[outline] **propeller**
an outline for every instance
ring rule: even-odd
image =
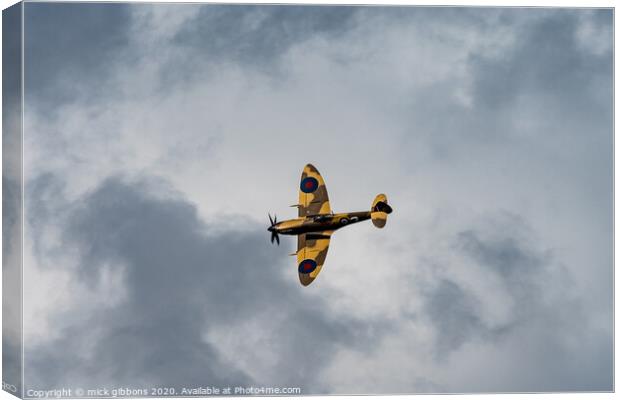
[[[275,242],[276,240],[278,247],[280,243],[279,236],[275,228],[275,226],[277,223],[277,216],[274,215],[273,220],[270,214],[268,214],[271,225],[268,229],[271,233],[271,243],[273,243],[275,239]]]

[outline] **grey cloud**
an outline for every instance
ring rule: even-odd
[[[27,3],[25,15],[26,42],[25,46],[26,68],[28,103],[50,108],[72,101],[79,95],[81,102],[93,102],[117,89],[108,86],[111,71],[121,62],[131,65],[136,61],[136,55],[130,45],[131,12],[152,7],[148,4],[107,4]],[[185,82],[201,68],[201,63],[223,63],[234,62],[269,70],[275,67],[274,61],[294,43],[316,35],[337,35],[346,32],[352,23],[352,17],[360,7],[333,7],[262,5],[182,5],[186,8],[198,8],[198,15],[171,39],[170,45],[187,50],[183,63],[176,56],[163,64],[161,74],[162,90],[166,91],[175,83]],[[170,6],[161,3],[160,8]]]
[[[526,11],[532,15],[540,14],[540,18],[536,18],[520,27],[515,48],[505,57],[492,59],[473,55],[470,61],[475,73],[474,97],[477,102],[491,109],[503,108],[511,105],[524,93],[534,93],[542,97],[544,106],[550,111],[560,106],[562,111],[578,112],[576,120],[582,119],[583,115],[599,118],[604,117],[609,111],[609,102],[591,102],[588,98],[588,86],[593,80],[602,78],[611,79],[612,53],[606,52],[598,56],[586,52],[578,47],[576,34],[580,15],[584,13],[577,10],[558,10],[551,14],[546,10]],[[595,19],[600,26],[611,26],[613,15],[611,10],[595,10]],[[516,13],[524,13],[525,9],[505,14],[507,17]],[[598,95],[611,93],[597,92]]]
[[[464,85],[463,81],[441,80],[426,88],[416,89],[417,95],[403,101],[407,108],[415,111],[411,112],[410,127],[404,140],[411,142],[411,148],[417,148],[421,137],[429,141],[434,159],[449,161],[457,160],[460,154],[479,151],[480,143],[505,147],[507,138],[524,138],[514,121],[535,122],[540,130],[530,145],[552,144],[562,140],[567,146],[558,147],[558,152],[576,147],[590,150],[595,156],[591,163],[606,163],[602,168],[611,172],[611,155],[609,144],[611,140],[612,52],[608,51],[595,55],[579,46],[576,39],[580,17],[584,16],[585,10],[558,9],[551,12],[547,9],[495,9],[499,23],[490,23],[479,15],[475,20],[468,11],[458,16],[453,12],[433,14],[436,18],[426,22],[430,28],[439,20],[445,23],[452,18],[456,26],[468,21],[482,33],[509,27],[514,35],[515,44],[503,46],[501,54],[478,52],[469,53],[466,64],[471,78],[471,87],[467,89],[471,97],[471,107],[466,107],[454,101],[453,91],[455,86]],[[600,28],[612,27],[612,10],[595,10],[593,18]]]
[[[424,290],[425,309],[437,332],[436,354],[438,362],[445,365],[453,354],[467,344],[474,346],[494,345],[503,348],[518,347],[505,362],[512,364],[513,373],[509,380],[492,382],[473,380],[461,386],[449,386],[452,390],[469,392],[484,391],[517,391],[611,390],[613,386],[612,371],[612,338],[608,332],[598,331],[583,306],[574,293],[574,285],[567,270],[555,260],[551,252],[532,243],[532,230],[523,219],[504,215],[488,219],[494,227],[493,234],[478,226],[456,233],[452,241],[452,248],[443,251],[454,252],[457,259],[463,261],[456,268],[467,268],[467,274],[474,277],[478,274],[489,274],[500,279],[502,287],[514,303],[514,308],[502,323],[486,323],[480,307],[483,302],[493,301],[493,296],[475,292],[446,272],[440,272],[433,289]],[[572,344],[575,340],[582,343],[582,348],[576,349]],[[482,266],[482,272],[478,272],[469,265]]]
[[[111,66],[121,57],[128,57],[123,51],[127,47],[129,22],[129,5],[120,3],[60,3],[26,2],[25,7],[25,70],[25,90],[28,102],[54,109],[66,102],[73,102],[78,94],[81,102],[94,101],[109,90],[104,84],[110,77]]]
[[[203,5],[195,22],[179,32],[175,39],[175,43],[205,51],[206,58],[227,59],[250,65],[269,63],[270,64],[293,44],[311,37],[322,36],[326,37],[337,36],[346,32],[352,27],[354,21],[353,16],[364,7],[334,6],[254,5]]]
[[[162,62],[160,89],[165,93],[173,85],[190,81],[193,75],[202,71],[204,64],[235,64],[258,69],[269,74],[280,70],[280,57],[294,45],[313,38],[338,39],[358,26],[380,26],[387,23],[418,24],[429,26],[429,21],[452,24],[484,24],[483,15],[496,13],[493,9],[472,12],[465,8],[273,5],[209,5],[187,4],[183,8],[196,8],[197,16],[181,28],[167,44],[182,51],[183,61],[178,56]],[[101,4],[27,3],[25,18],[25,57],[31,61],[26,64],[28,103],[54,109],[66,102],[72,102],[78,96],[81,102],[93,103],[103,96],[110,96],[117,90],[109,80],[118,65],[134,66],[139,58],[130,43],[132,13],[153,6],[148,4]],[[179,6],[160,4],[159,8]]]
[[[431,201],[444,200],[458,210],[473,208],[492,219],[488,222],[497,228],[491,235],[475,224],[452,230],[451,247],[439,251],[463,262],[453,268],[464,268],[471,263],[497,278],[515,307],[500,325],[485,324],[480,305],[494,300],[492,294],[476,293],[452,276],[439,273],[432,287],[422,290],[425,296],[425,310],[436,329],[437,357],[448,368],[461,360],[463,368],[471,359],[481,370],[465,375],[470,378],[458,381],[463,371],[454,371],[451,382],[446,382],[450,391],[466,392],[511,391],[613,390],[612,362],[613,346],[611,315],[604,310],[612,301],[611,285],[597,285],[595,291],[576,292],[575,269],[586,269],[598,280],[612,277],[611,245],[591,237],[563,238],[562,227],[577,233],[585,228],[577,215],[584,214],[604,237],[612,237],[612,208],[612,50],[594,54],[578,44],[576,37],[584,10],[505,10],[499,13],[500,20],[513,27],[515,42],[503,48],[501,54],[470,54],[467,64],[472,78],[471,105],[465,106],[453,100],[453,86],[461,82],[441,80],[418,92],[407,105],[412,111],[406,115],[408,152],[403,152],[403,163],[420,174],[430,176],[426,190],[437,191]],[[545,214],[522,214],[517,218],[492,218],[494,210],[524,211],[512,202],[516,197],[543,209]],[[506,359],[485,368],[484,361],[491,353],[462,355],[471,348],[483,350],[497,348]],[[613,22],[612,10],[595,10],[594,19],[600,28],[609,28]],[[576,261],[567,255],[566,247],[586,250],[593,261]],[[544,224],[556,226],[535,240]],[[514,18],[525,15],[536,17],[514,24]],[[441,267],[443,260],[429,260],[430,268]],[[559,218],[563,221],[542,221],[534,216]],[[428,145],[430,156],[418,150]],[[484,376],[501,371],[493,380]],[[462,185],[460,189],[446,187]]]
[[[365,350],[382,333],[380,321],[359,321],[333,318],[324,303],[298,288],[296,272],[283,262],[282,249],[270,246],[263,226],[248,231],[226,232],[213,236],[197,216],[195,207],[183,199],[154,197],[149,194],[149,185],[141,182],[125,182],[116,178],[107,180],[85,199],[69,208],[63,243],[64,248],[78,246],[81,256],[77,273],[80,280],[95,287],[103,264],[124,265],[124,277],[128,298],[115,308],[81,315],[75,310],[58,318],[68,322],[61,339],[26,351],[28,387],[52,387],[56,385],[109,385],[134,387],[139,382],[178,387],[184,385],[248,385],[254,381],[244,371],[224,359],[217,346],[203,341],[201,334],[210,327],[225,326],[240,332],[243,328],[242,321],[257,315],[265,318],[265,324],[278,324],[277,333],[268,339],[279,345],[273,382],[253,382],[262,385],[300,386],[313,393],[328,391],[320,383],[312,381],[313,372],[329,361],[338,346],[355,346]],[[69,349],[78,348],[95,339],[92,359]]]
[[[466,261],[471,260],[474,265],[483,267],[487,274],[500,277],[505,290],[517,304],[517,309],[509,321],[499,326],[489,327],[480,314],[480,302],[489,300],[472,293],[448,275],[442,274],[432,290],[424,290],[427,301],[426,309],[438,332],[437,357],[443,360],[469,340],[485,341],[494,340],[513,329],[514,325],[524,321],[529,313],[542,310],[546,307],[541,298],[541,292],[554,274],[552,256],[547,252],[534,248],[523,240],[523,234],[531,232],[520,217],[502,215],[493,219],[493,224],[503,228],[491,235],[482,233],[479,226],[456,233],[451,241],[453,246],[443,251],[453,253],[467,265]],[[475,277],[476,272],[472,270],[468,273]],[[565,301],[571,298],[567,295]]]
[[[443,359],[467,341],[475,337],[480,337],[484,331],[484,327],[479,317],[476,313],[476,306],[475,302],[459,285],[448,279],[442,279],[437,286],[428,296],[426,310],[436,327],[438,332],[436,354],[439,360]]]
[[[491,271],[498,274],[508,283],[508,288],[519,288],[524,284],[529,283],[540,274],[545,266],[551,263],[551,255],[527,247],[519,238],[508,236],[489,239],[481,239],[479,234],[473,230],[462,231],[457,235],[456,246],[464,255],[475,260],[478,264],[486,267]]]
[[[363,7],[328,6],[262,5],[221,5],[213,4],[196,6],[197,15],[181,28],[170,40],[169,45],[182,53],[184,62],[180,64],[178,56],[162,62],[159,87],[163,94],[176,85],[186,85],[198,76],[211,76],[219,74],[222,69],[227,69],[230,65],[241,66],[246,70],[258,71],[279,81],[285,75],[280,62],[283,55],[294,45],[313,38],[336,39],[347,33],[357,22],[355,17]],[[138,9],[141,5],[133,5],[134,9]]]

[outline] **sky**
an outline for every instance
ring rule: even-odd
[[[610,9],[290,6],[170,4],[108,4],[25,3],[24,220],[24,324],[26,389],[116,387],[299,386],[304,394],[613,391],[612,359],[612,55],[613,14]],[[366,222],[334,233],[323,272],[309,288],[299,285],[294,259],[296,239],[284,236],[280,247],[270,245],[267,212],[276,213],[279,220],[294,218],[299,176],[308,161],[321,170],[335,212],[368,210],[376,193],[386,193],[394,211],[383,231]]]

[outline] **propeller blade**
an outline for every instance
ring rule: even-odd
[[[274,215],[273,219],[270,214],[269,212],[268,215],[271,225],[269,229],[267,230],[271,231],[271,236],[270,240],[272,244],[275,240],[277,243],[279,247],[280,243],[280,242],[278,234],[276,230],[276,228],[274,228],[277,223],[277,217],[278,216]]]

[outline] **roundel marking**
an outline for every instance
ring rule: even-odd
[[[348,222],[349,222],[347,218],[342,218],[340,221],[341,224],[344,225],[348,224]]]
[[[310,259],[304,259],[299,265],[298,269],[299,273],[306,274],[313,272],[317,267],[317,264],[314,260]]]
[[[300,186],[300,190],[305,193],[311,193],[315,191],[318,187],[319,185],[318,180],[312,177],[305,177],[301,182]]]

